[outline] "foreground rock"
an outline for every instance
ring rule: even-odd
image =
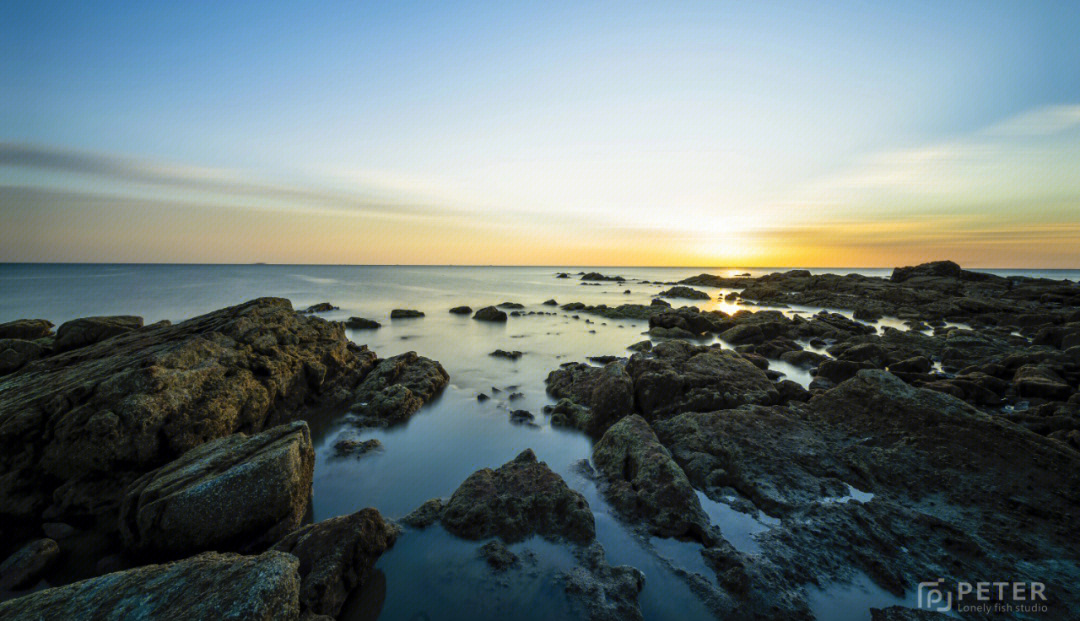
[[[165,565],[148,565],[34,593],[17,599],[0,603],[0,619],[63,619],[73,621],[97,619],[162,619],[260,621],[293,621],[300,617],[300,579],[297,573],[298,560],[290,554],[273,551],[257,556],[244,556],[211,552]]]
[[[645,575],[637,569],[629,566],[612,566],[607,563],[603,548],[595,542],[589,546],[574,552],[581,564],[565,575],[565,591],[583,606],[590,621],[630,621],[642,619],[642,614],[636,599],[645,585]]]
[[[647,422],[637,414],[624,418],[610,428],[593,448],[593,463],[605,482],[604,491],[610,502],[625,516],[633,520],[642,519],[654,534],[667,537],[690,537],[700,540],[707,540],[708,519],[701,507],[694,490],[682,469],[675,463],[667,449],[661,444]]]
[[[497,536],[508,542],[515,542],[535,534],[554,540],[563,539],[578,543],[591,541],[595,534],[593,516],[584,497],[572,489],[543,462],[538,462],[533,452],[527,449],[513,460],[494,470],[485,468],[470,475],[444,505],[438,501],[428,501],[405,521],[411,525],[422,526],[438,519],[450,533],[466,539],[478,540]]]
[[[131,316],[105,316],[103,317],[90,317],[75,319],[62,324],[57,330],[55,342],[55,348],[59,351],[64,351],[86,346],[143,327],[143,317]]]
[[[356,423],[362,426],[388,426],[405,422],[422,406],[436,396],[448,384],[449,376],[440,363],[418,355],[414,352],[408,352],[378,362],[353,393],[353,404],[349,410],[357,416]]]
[[[291,533],[273,546],[273,550],[289,553],[299,559],[298,571],[301,580],[299,600],[302,611],[320,615],[337,616],[350,593],[363,586],[372,575],[374,563],[380,555],[392,546],[398,534],[398,529],[384,520],[376,509],[366,509],[353,514],[334,518],[306,526]]]
[[[306,422],[294,422],[251,436],[239,434],[213,441],[191,450],[180,458],[138,479],[127,491],[120,512],[120,532],[126,546],[132,550],[176,557],[204,550],[247,551],[264,548],[299,525],[309,504],[314,464],[314,453]]]
[[[55,561],[60,552],[58,545],[53,539],[47,538],[33,541],[20,548],[0,564],[0,592],[23,589],[34,585]]]
[[[0,516],[43,521],[71,521],[96,516],[114,524],[120,496],[128,482],[206,442],[238,432],[254,432],[298,417],[307,403],[339,397],[354,386],[374,362],[374,354],[347,341],[342,325],[295,313],[286,299],[263,298],[172,325],[159,324],[129,331],[71,351],[42,358],[2,379],[0,400]]]

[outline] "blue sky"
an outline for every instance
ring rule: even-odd
[[[0,161],[1,219],[10,235],[0,260],[126,260],[475,263],[651,263],[872,265],[950,255],[969,263],[1076,267],[1080,262],[1080,181],[1080,36],[1080,4],[1031,2],[791,3],[269,3],[183,3],[9,2],[0,7],[0,138],[8,151]],[[290,251],[282,236],[298,229],[310,238]],[[102,219],[122,223],[119,231],[94,228]],[[155,182],[129,172],[132,167],[163,176]],[[193,184],[192,178],[219,180],[214,188]],[[71,155],[99,165],[70,167]],[[159,238],[160,243],[140,247],[138,236]],[[228,242],[248,230],[247,246]]]

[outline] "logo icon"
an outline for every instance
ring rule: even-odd
[[[952,610],[953,602],[952,592],[944,589],[944,578],[940,578],[935,581],[925,582],[918,583],[918,608],[941,612],[948,612]]]

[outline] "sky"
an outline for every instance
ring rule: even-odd
[[[560,2],[526,3],[58,2],[0,2],[0,261],[246,263],[632,265],[886,267],[949,258],[971,267],[1080,268],[1080,2]]]

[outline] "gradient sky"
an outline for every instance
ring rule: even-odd
[[[0,261],[76,261],[813,266],[892,266],[948,257],[973,267],[1080,267],[1080,2],[534,3],[39,2],[0,4]]]

